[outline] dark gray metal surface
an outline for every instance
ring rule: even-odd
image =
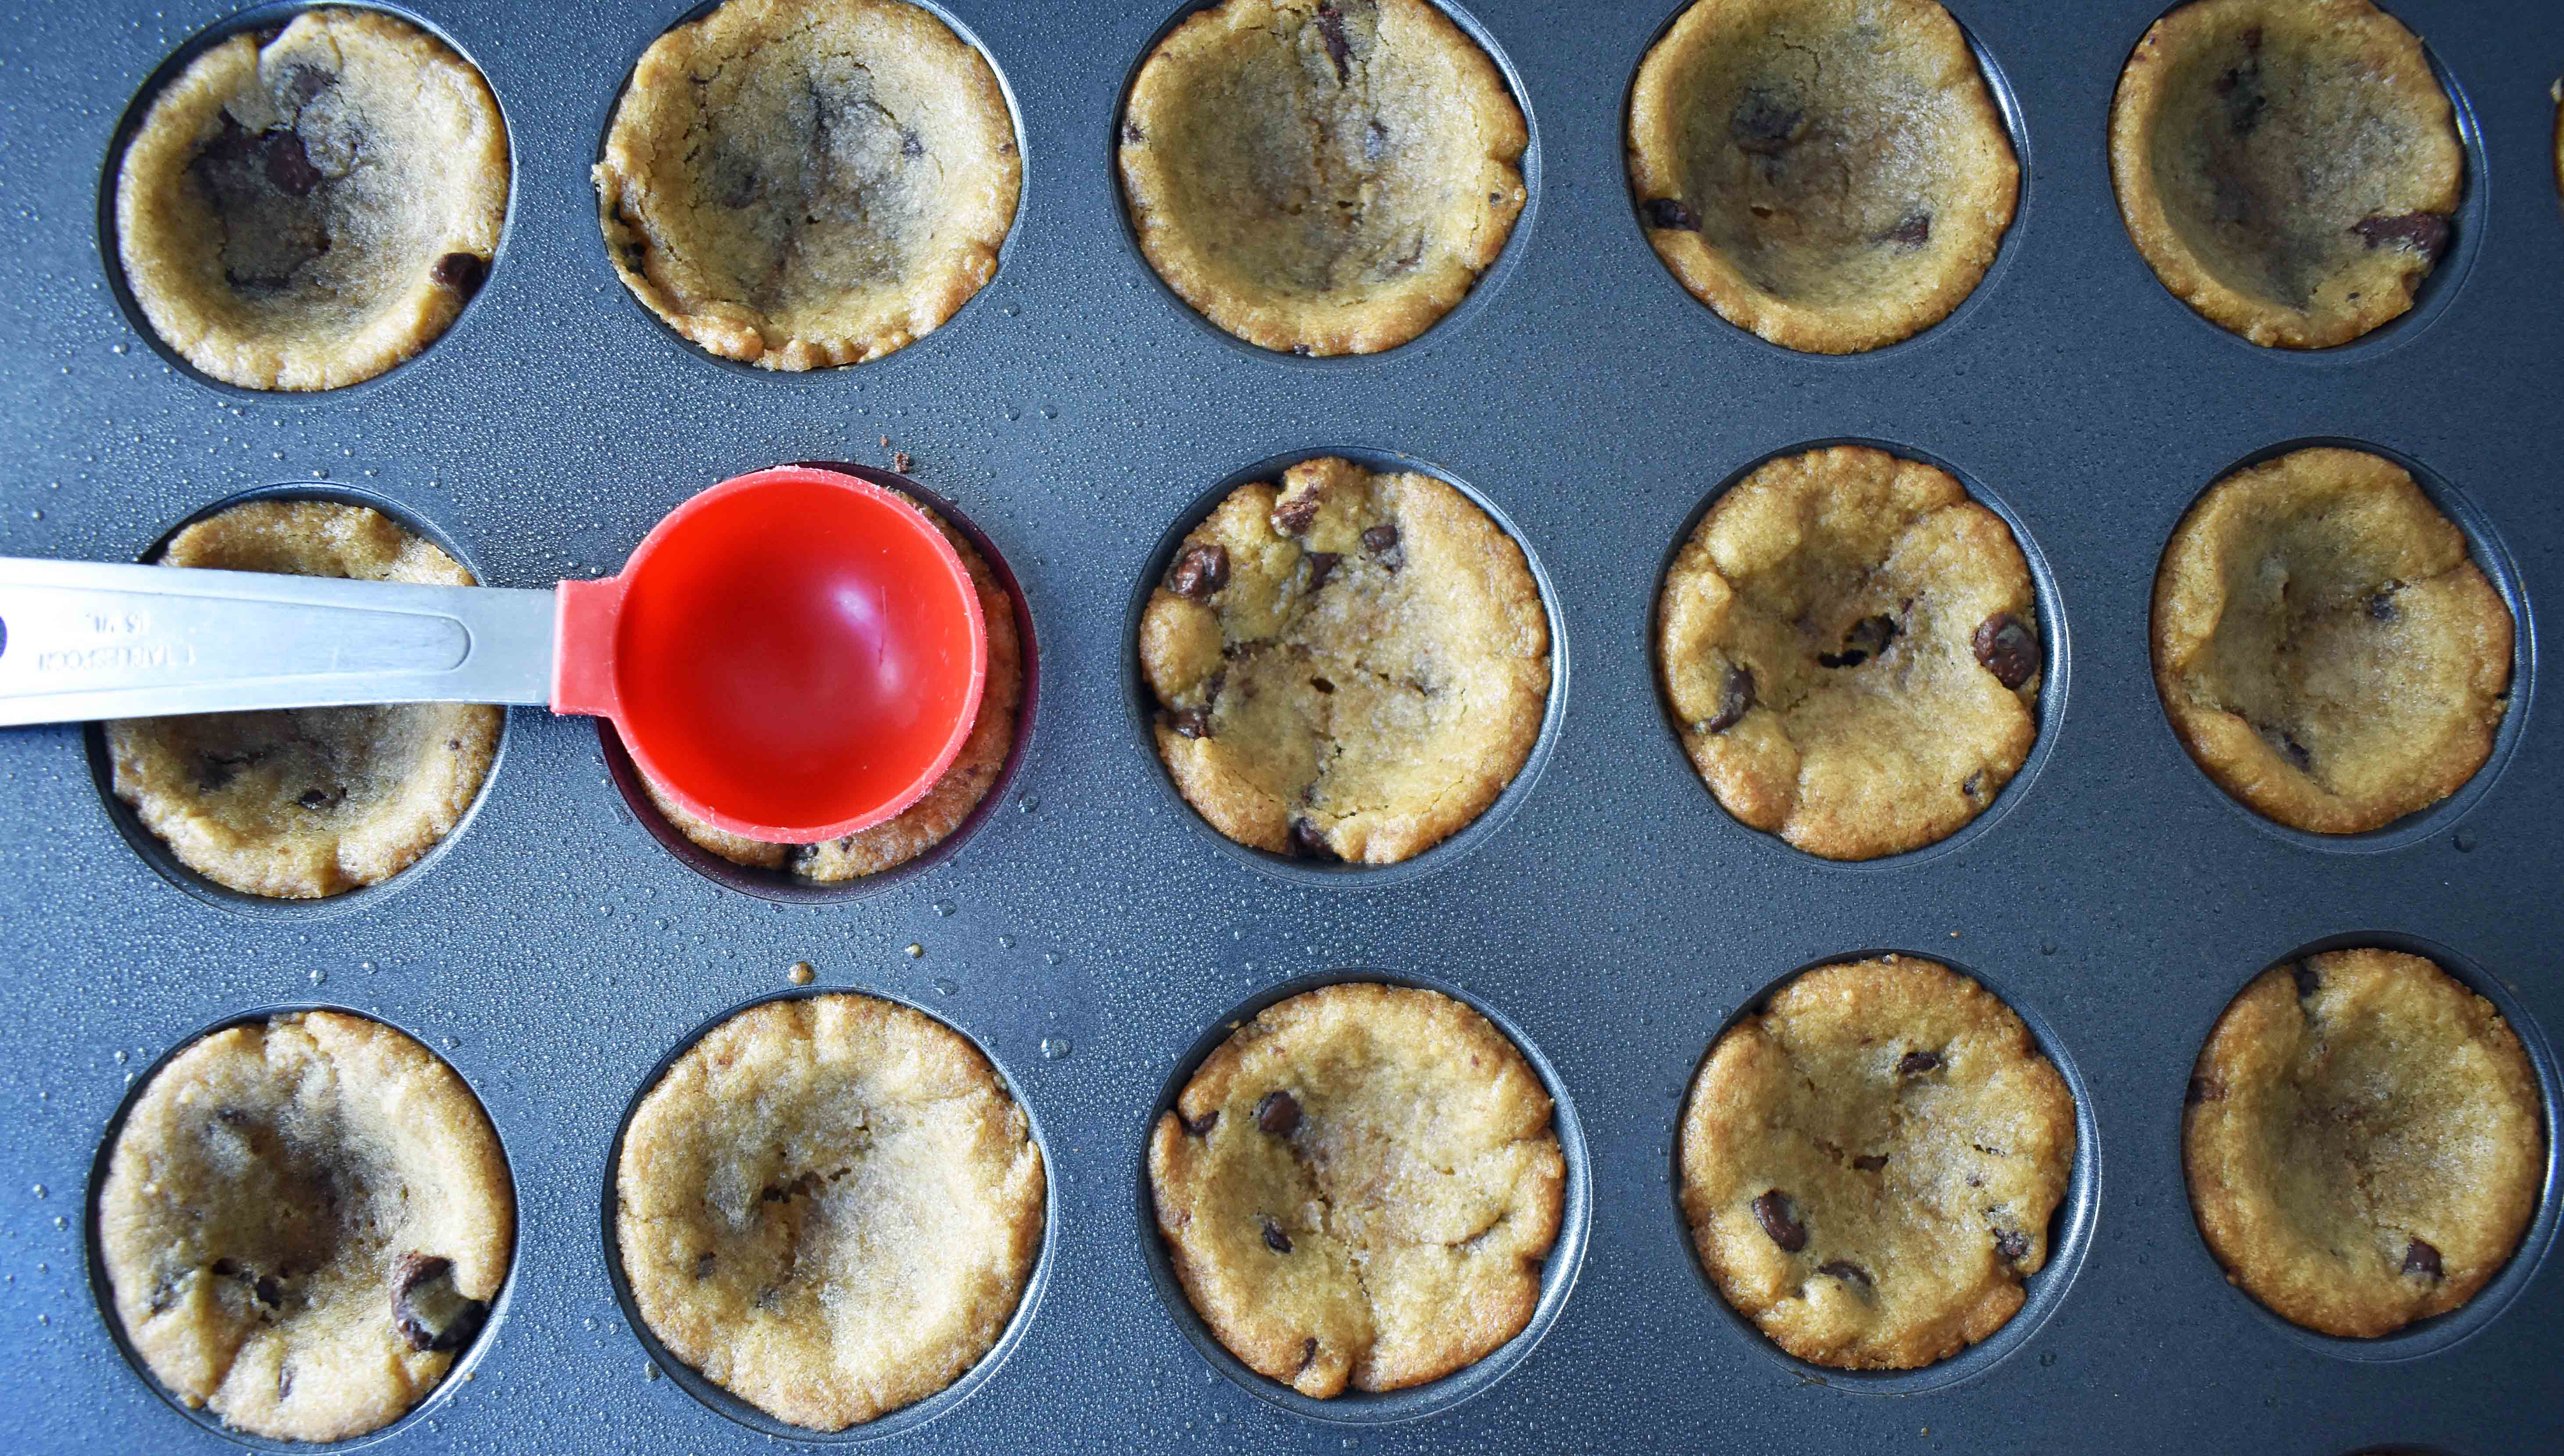
[[[2143,614],[2160,545],[2193,495],[2240,459],[2295,438],[2342,437],[2393,449],[2459,494],[2514,561],[2534,629],[2559,581],[2564,245],[2550,147],[2564,9],[2532,0],[2400,0],[2477,118],[2466,237],[2408,326],[2321,357],[2257,350],[2198,319],[2153,281],[2117,223],[2102,139],[2112,85],[2160,0],[1966,0],[1954,6],[2008,82],[2028,142],[2022,215],[1978,296],[1920,339],[1867,357],[1808,358],[1756,342],[1688,299],[1649,253],[1625,201],[1618,112],[1638,55],[1674,6],[1486,0],[1471,10],[1519,74],[1540,148],[1539,192],[1487,297],[1417,344],[1377,359],[1313,368],[1230,345],[1169,299],[1128,244],[1108,166],[1116,99],[1165,10],[954,0],[1012,88],[1027,139],[1025,198],[1001,275],[942,332],[875,364],[790,379],[711,363],[634,307],[605,263],[585,172],[623,74],[680,7],[419,3],[485,71],[511,121],[518,174],[509,235],[487,288],[448,338],[372,385],[316,397],[246,396],[177,373],[130,326],[99,258],[99,180],[118,118],[154,68],[223,10],[218,0],[11,5],[0,63],[0,552],[125,560],[207,501],[271,482],[347,483],[401,503],[461,543],[495,586],[611,570],[658,516],[703,485],[780,460],[886,461],[884,434],[1010,558],[1042,638],[1040,726],[1006,804],[952,858],[864,900],[777,905],[712,884],[665,851],[623,805],[589,727],[521,711],[479,813],[434,861],[330,915],[229,909],[178,891],[130,849],[104,810],[76,728],[0,732],[0,961],[22,1020],[0,1082],[0,1425],[24,1451],[236,1450],[172,1410],[117,1353],[85,1273],[85,1184],[130,1076],[206,1025],[281,1002],[331,1002],[387,1017],[445,1053],[490,1107],[520,1185],[522,1246],[508,1304],[472,1363],[382,1450],[670,1453],[768,1446],[648,1368],[607,1276],[599,1202],[614,1130],[650,1069],[716,1012],[783,987],[788,962],[919,1002],[981,1041],[1040,1119],[1055,1181],[1043,1293],[1006,1357],[965,1400],[883,1450],[2242,1450],[2321,1456],[2384,1440],[2479,1454],[2564,1445],[2557,1263],[2512,1271],[2514,1300],[2461,1343],[2380,1364],[2280,1326],[2223,1283],[2193,1229],[2176,1149],[2181,1091],[2208,1024],[2251,972],[2320,936],[2391,932],[2440,945],[2497,983],[2529,1037],[2564,1024],[2555,895],[2564,745],[2521,682],[2516,745],[2462,810],[2356,852],[2270,833],[2192,767],[2150,688]],[[1145,1117],[1206,1026],[1280,980],[1345,966],[1440,977],[1509,1017],[1547,1058],[1591,1144],[1591,1243],[1547,1339],[1472,1402],[1393,1427],[1326,1425],[1260,1400],[1205,1362],[1152,1284],[1135,1193]],[[1124,654],[1134,588],[1168,526],[1211,484],[1265,457],[1338,445],[1403,451],[1471,484],[1518,526],[1557,588],[1574,688],[1553,751],[1508,818],[1463,858],[1389,886],[1275,880],[1194,834],[1134,728]],[[1962,1382],[1900,1396],[1807,1379],[1724,1313],[1696,1273],[1666,1186],[1677,1098],[1708,1041],[1740,1005],[1798,966],[1888,946],[1946,957],[2004,991],[2079,1077],[2095,1144],[2077,1187],[2089,1245],[2032,1281],[2043,1322]],[[2011,509],[2051,567],[2072,687],[2042,725],[2047,759],[1959,850],[1856,870],[1820,865],[1736,826],[1702,790],[1657,711],[1645,631],[1665,549],[1717,484],[1773,450],[1836,436],[1878,439],[1942,460]]]

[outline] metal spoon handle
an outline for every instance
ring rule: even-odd
[[[221,570],[0,557],[0,726],[243,710],[436,701],[540,705],[550,702],[555,622],[553,591],[434,586]]]

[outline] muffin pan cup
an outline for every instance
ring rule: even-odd
[[[2202,321],[2156,282],[2120,226],[2104,133],[2119,70],[2163,0],[1955,0],[2022,134],[2024,203],[1993,272],[1952,316],[1893,349],[1831,359],[1763,345],[1681,292],[1646,245],[1627,197],[1621,130],[1628,81],[1672,0],[1581,8],[1467,0],[1537,123],[1537,193],[1493,277],[1416,344],[1320,365],[1239,346],[1169,297],[1128,239],[1109,143],[1124,84],[1173,10],[943,0],[1008,83],[1027,152],[1024,197],[996,279],[933,335],[871,364],[784,378],[708,362],[627,299],[604,254],[587,168],[624,75],[690,1],[562,7],[403,0],[483,71],[508,117],[517,175],[506,245],[466,316],[420,356],[355,389],[291,397],[209,387],[169,365],[118,305],[98,204],[119,117],[228,0],[37,5],[0,30],[0,140],[13,245],[0,255],[0,553],[121,560],[211,502],[278,484],[379,495],[450,541],[492,586],[612,571],[660,515],[710,483],[790,460],[893,466],[966,517],[1012,572],[1041,653],[1027,744],[963,843],[859,897],[762,898],[680,862],[625,801],[592,726],[522,710],[472,820],[397,881],[309,914],[230,913],[170,884],[103,809],[77,726],[0,732],[0,958],[21,1030],[0,1068],[0,1399],[18,1450],[229,1452],[248,1445],[177,1412],[127,1363],[87,1277],[89,1183],[131,1078],[202,1029],[277,1004],[335,1003],[400,1025],[454,1065],[491,1112],[519,1189],[519,1248],[505,1308],[458,1376],[374,1445],[397,1452],[764,1451],[792,1436],[743,1427],[658,1365],[619,1302],[599,1221],[617,1128],[654,1068],[721,1012],[787,989],[786,966],[918,1004],[984,1048],[1043,1130],[1052,1191],[1038,1291],[983,1376],[868,1433],[880,1450],[1553,1450],[2501,1452],[2564,1447],[2556,1182],[2513,1263],[2465,1309],[2386,1342],[2330,1342],[2283,1325],[2225,1282],[2195,1228],[2178,1153],[2183,1091],[2208,1026],[2253,972],[2316,941],[2428,944],[2497,1001],[2537,1058],[2553,1134],[2564,928],[2564,742],[2527,690],[2564,551],[2554,361],[2564,355],[2564,229],[2553,156],[2564,9],[2530,0],[2395,0],[2455,84],[2470,144],[2460,243],[2406,323],[2319,356],[2254,348]],[[1138,1178],[1149,1112],[1224,1019],[1312,975],[1445,983],[1517,1031],[1584,1130],[1585,1253],[1529,1350],[1395,1420],[1290,1408],[1230,1377],[1164,1298]],[[1354,445],[1425,463],[1482,496],[1538,561],[1561,655],[1542,745],[1497,810],[1402,874],[1264,867],[1209,840],[1149,749],[1131,653],[1134,591],[1221,484]],[[1782,1358],[1704,1284],[1669,1185],[1685,1090],[1718,1030],[1790,972],[1884,946],[1947,961],[1999,991],[2074,1078],[2085,1157],[2030,1309],[1984,1347],[1912,1377],[1850,1378]],[[1847,870],[1758,839],[1716,806],[1664,721],[1649,638],[1664,561],[1719,485],[1774,453],[1845,438],[1948,464],[2035,548],[2050,678],[2031,771],[1944,847]],[[2523,657],[2501,749],[2465,792],[2354,854],[2268,831],[2191,764],[2153,690],[2146,615],[2164,539],[2198,492],[2244,460],[2319,439],[2388,452],[2447,495],[2517,614]]]

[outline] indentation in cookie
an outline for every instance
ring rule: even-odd
[[[1650,50],[1633,89],[1629,124],[1629,178],[1652,244],[1686,287],[1732,321],[1794,348],[1843,353],[1893,342],[1938,321],[1974,289],[2011,224],[2019,172],[1999,115],[1961,31],[1931,0],[1854,5],[1847,0],[1700,0]]]
[[[2258,343],[2315,348],[2345,342],[2402,313],[2451,241],[2464,163],[2449,103],[2415,37],[2365,0],[2201,0],[2167,15],[2149,31],[2124,72],[2112,115],[2113,172],[2130,234],[2166,285],[2209,317]]]

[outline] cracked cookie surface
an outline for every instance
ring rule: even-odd
[[[978,1361],[1002,1334],[1025,1292],[1047,1217],[1045,1169],[1028,1121],[985,1058],[960,1034],[918,1011],[868,996],[841,993],[767,1001],[728,1018],[677,1059],[637,1106],[625,1131],[617,1173],[616,1241],[640,1316],[672,1354],[776,1419],[830,1432],[874,1419],[944,1389]]]
[[[450,1067],[409,1036],[365,1017],[318,1010],[222,1029],[186,1047],[144,1086],[119,1130],[99,1199],[100,1248],[119,1324],[154,1375],[189,1406],[208,1408],[232,1428],[279,1440],[331,1441],[357,1437],[396,1420],[435,1387],[477,1334],[510,1269],[515,1227],[513,1187],[497,1137],[477,1100]]]
[[[116,184],[117,247],[127,283],[155,332],[199,370],[227,383],[254,389],[311,390],[341,387],[376,375],[423,349],[445,331],[486,277],[505,219],[512,177],[508,141],[498,106],[480,73],[442,44],[405,22],[374,11],[322,8],[302,12],[263,45],[258,34],[240,33],[204,52],[158,95],[120,161]]]
[[[952,835],[992,790],[1014,746],[1024,687],[1024,661],[1014,602],[972,543],[929,508],[902,496],[935,523],[966,567],[980,598],[987,639],[987,672],[975,720],[955,761],[922,798],[886,822],[841,838],[807,845],[778,844],[728,833],[689,813],[646,778],[642,780],[655,806],[674,828],[704,850],[745,867],[784,871],[818,884],[840,883],[890,870],[929,851]]]
[[[1468,36],[1426,0],[1228,0],[1181,22],[1142,66],[1122,114],[1117,151],[1126,205],[1148,262],[1176,294],[1220,328],[1265,348],[1320,355],[1378,352],[1414,338],[1456,306],[1501,252],[1528,197],[1519,168],[1529,131],[1500,72]]]
[[[1817,856],[1856,861],[1934,844],[1978,817],[2021,767],[2033,743],[2044,654],[2027,561],[2001,518],[1972,500],[1947,472],[1866,447],[1842,446],[1777,459],[1757,469],[1715,502],[1668,569],[1658,604],[1658,667],[1679,733],[1694,764],[1723,807],[1740,820]]]
[[[2343,344],[2408,312],[2420,284],[2446,253],[2465,164],[2451,105],[2417,38],[2367,0],[2198,0],[2165,16],[2144,36],[2123,72],[2112,108],[2110,140],[2113,177],[2124,221],[2138,249],[2166,288],[2214,322],[2264,346],[2316,348]]]
[[[1311,1396],[1397,1389],[1438,1378],[1483,1357],[1524,1329],[1538,1300],[1542,1264],[1560,1228],[1566,1165],[1551,1124],[1552,1102],[1519,1050],[1480,1013],[1430,990],[1349,982],[1322,987],[1268,1006],[1205,1059],[1153,1133],[1148,1158],[1159,1228],[1187,1299],[1224,1346],[1256,1371]]]
[[[2537,1206],[2546,1145],[2536,1079],[2516,1036],[2491,1005],[2422,956],[2364,947],[2320,954],[2266,970],[2230,1003],[2201,1051],[2184,1112],[2184,1167],[2201,1232],[2232,1280],[2284,1319],[2331,1336],[2374,1338],[2465,1304],[2509,1259]]]
[[[1522,769],[1542,726],[1552,674],[1547,616],[1521,547],[1453,486],[1423,474],[1376,474],[1332,456],[1291,466],[1280,483],[1240,486],[1185,537],[1140,621],[1139,660],[1159,705],[1156,745],[1181,795],[1228,839],[1268,852],[1372,864],[1398,862],[1423,852],[1478,818]]]
[[[2049,1221],[2065,1191],[2076,1145],[2071,1094],[2012,1009],[1972,980],[1926,959],[1892,956],[1820,967],[1797,977],[1718,1040],[1692,1086],[1681,1135],[1681,1202],[1701,1259],[1727,1302],[1794,1356],[1838,1368],[1912,1368],[1944,1358],[1996,1333],[2025,1303],[2023,1282],[2047,1262]]]
[[[946,321],[991,279],[1016,210],[1022,167],[1006,98],[985,58],[924,9],[895,0],[730,0],[705,17],[670,29],[640,59],[619,102],[594,178],[608,253],[628,289],[676,331],[717,355],[791,371],[872,360],[915,341]]]
[[[1933,0],[1698,0],[1647,54],[1631,90],[1627,139],[1629,180],[1650,245],[1688,290],[1730,321],[1791,349],[1840,354],[1885,346],[1937,323],[1972,293],[1992,263],[2016,211],[2020,173],[2003,120],[1962,31]]]
[[[2168,716],[2193,758],[2225,790],[2270,820],[2308,832],[2342,834],[2374,830],[2446,798],[2467,782],[2486,760],[2507,707],[2515,628],[2504,601],[2467,554],[2467,542],[2399,465],[2364,452],[2319,446],[2237,472],[2209,489],[2178,525],[2159,566],[2151,615],[2156,682]]]
[[[226,713],[110,721],[103,726],[114,791],[185,865],[227,889],[268,898],[316,900],[381,881],[405,869],[450,833],[475,800],[497,752],[505,712],[486,705],[426,703]],[[472,575],[445,552],[368,508],[325,502],[254,501],[190,525],[170,539],[159,564],[441,585],[473,585]]]

